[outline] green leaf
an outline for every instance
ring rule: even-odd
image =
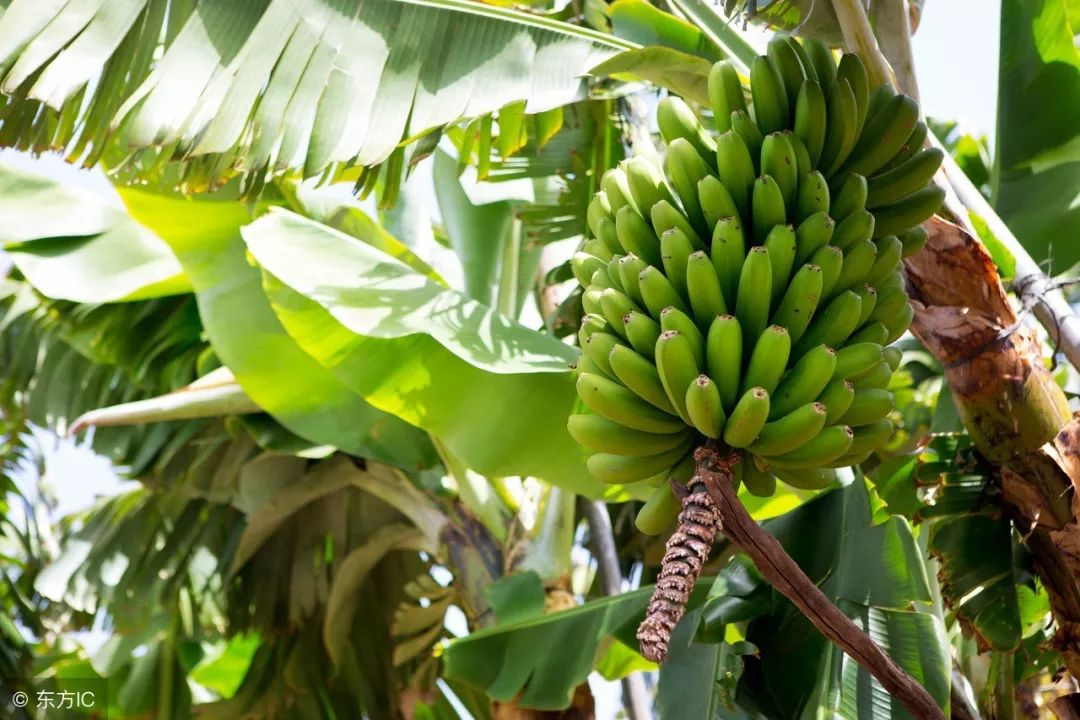
[[[189,673],[189,679],[213,691],[219,696],[226,699],[232,697],[239,688],[242,681],[262,640],[256,633],[234,635],[214,652],[206,655]]]
[[[487,476],[530,475],[595,496],[605,491],[585,470],[582,453],[564,428],[576,396],[569,366],[577,351],[553,338],[528,329],[451,290],[438,286],[404,265],[340,233],[290,213],[274,211],[243,230],[250,251],[265,272],[264,283],[278,317],[298,344],[370,403],[436,435],[465,465]]]
[[[501,578],[484,589],[484,594],[487,596],[499,624],[510,624],[543,614],[545,603],[545,590],[540,576],[535,571],[526,571],[512,574]]]
[[[665,47],[652,46],[644,48],[625,51],[605,61],[591,70],[591,74],[602,77],[610,77],[624,81],[644,80],[707,107],[709,103],[707,82],[712,63],[708,60]]]
[[[675,55],[693,55],[711,63],[723,58],[723,54],[711,40],[697,27],[642,0],[617,0],[610,6],[609,13],[614,34],[642,46],[658,46],[676,51]]]
[[[1036,260],[1052,259],[1054,269],[1061,273],[1080,260],[1080,244],[1061,239],[1080,236],[1080,54],[1069,25],[1065,0],[1032,3],[1021,0],[1003,0],[1001,12],[1001,44],[998,83],[998,129],[996,163],[997,185],[994,199],[997,211]]]
[[[86,303],[98,303],[142,299],[190,292],[190,286],[176,258],[164,242],[127,216],[121,208],[98,194],[0,162],[0,213],[4,218],[0,239],[4,252],[37,290],[48,297]]]

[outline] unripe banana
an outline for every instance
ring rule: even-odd
[[[582,351],[603,371],[605,375],[614,379],[616,378],[608,359],[611,349],[622,344],[614,335],[604,332],[599,332],[587,337],[582,347]]]
[[[805,264],[797,271],[785,291],[784,295],[773,317],[773,323],[787,327],[792,343],[798,343],[810,322],[821,299],[822,285],[822,271],[817,265]]]
[[[725,415],[717,386],[708,375],[699,375],[687,390],[685,401],[688,416],[693,426],[706,437],[716,439],[720,438],[725,422]]]
[[[667,186],[661,169],[655,165],[653,161],[643,156],[639,155],[624,161],[620,165],[624,169],[635,206],[640,214],[644,217],[648,216],[650,209],[662,199],[674,203],[674,198]]]
[[[887,331],[885,343],[890,343],[894,342],[902,336],[909,328],[914,318],[914,310],[910,304],[905,304],[901,310],[886,323],[883,323]]]
[[[706,248],[704,243],[694,230],[689,221],[676,207],[666,200],[661,200],[653,206],[650,212],[652,224],[655,232],[662,239],[663,235],[670,230],[675,229],[679,230],[691,244],[693,250],[702,250]]]
[[[606,194],[603,190],[599,190],[593,197],[588,206],[586,216],[588,226],[595,237],[599,237],[599,221],[604,218],[613,219],[613,212]]]
[[[790,107],[795,107],[800,89],[807,76],[801,58],[793,46],[797,44],[791,37],[783,35],[775,35],[770,41],[767,48],[767,57],[776,69],[782,80]]]
[[[902,258],[908,258],[915,254],[924,247],[928,239],[928,231],[921,225],[917,225],[896,234],[902,245]]]
[[[871,123],[896,95],[896,92],[890,83],[883,83],[872,90],[869,95],[866,121]]]
[[[868,190],[868,181],[864,176],[852,173],[847,173],[837,192],[830,210],[830,214],[837,222],[841,222],[854,212],[866,209]]]
[[[785,88],[779,73],[766,57],[759,56],[751,63],[751,90],[755,120],[762,133],[767,134],[784,129],[790,123],[790,109]]]
[[[600,301],[603,289],[602,288],[590,287],[582,292],[582,305],[585,313],[599,315],[603,316],[603,310]]]
[[[603,453],[594,454],[587,459],[586,464],[591,474],[603,482],[613,484],[624,484],[646,479],[670,467],[682,457],[691,446],[692,439],[686,439],[682,444],[672,450],[646,457],[632,457]]]
[[[830,296],[842,269],[843,253],[839,248],[832,245],[827,245],[818,250],[810,257],[809,262],[820,267],[822,275],[822,289],[821,296],[822,300]]]
[[[870,342],[883,345],[889,343],[889,330],[883,323],[874,321],[867,323],[856,331],[849,339],[850,343]]]
[[[803,85],[798,96],[795,107],[794,131],[807,149],[812,166],[816,167],[820,165],[828,125],[826,100],[823,91],[817,82],[808,79]]]
[[[826,177],[832,176],[840,169],[854,147],[858,136],[856,101],[849,83],[844,79],[838,79],[827,101],[828,116],[826,134],[820,165]]]
[[[711,233],[711,226],[707,224],[698,197],[698,184],[703,178],[711,176],[711,171],[702,157],[687,140],[679,138],[668,145],[665,161],[665,170],[675,192],[692,225],[698,233]]]
[[[825,426],[827,409],[822,403],[808,403],[785,415],[776,420],[766,423],[761,430],[756,441],[746,448],[751,452],[765,458],[786,454],[800,447],[818,435]]]
[[[856,391],[867,389],[887,389],[893,374],[893,370],[884,359],[868,371],[858,376],[853,381]]]
[[[878,252],[874,263],[866,278],[867,283],[876,287],[881,282],[898,269],[902,257],[903,245],[895,236],[886,236],[876,241]]]
[[[795,221],[800,224],[813,215],[820,213],[826,216],[830,208],[830,191],[824,176],[817,170],[800,176],[795,205]]]
[[[897,202],[927,185],[939,168],[944,156],[942,151],[936,147],[922,150],[891,170],[876,175],[868,181],[867,206],[873,209],[890,205]]]
[[[834,486],[837,482],[837,476],[835,470],[829,469],[784,469],[776,468],[776,475],[782,482],[796,489],[808,491],[821,490]]]
[[[574,414],[569,417],[567,427],[570,435],[580,444],[589,450],[632,457],[641,457],[653,455],[671,450],[683,443],[689,435],[688,430],[667,434],[660,434],[637,431],[594,414]]]
[[[802,177],[815,170],[807,149],[801,139],[788,129],[780,133],[780,134],[786,137],[791,144],[795,154],[796,162],[797,177]]]
[[[769,232],[775,225],[782,225],[786,223],[786,210],[780,189],[775,179],[768,175],[762,175],[753,183],[752,202],[752,208],[753,226],[755,241],[759,244],[763,243]]]
[[[930,185],[891,205],[875,209],[874,213],[876,221],[875,237],[898,234],[909,228],[920,224],[932,216],[940,209],[945,197],[945,191],[935,185]]]
[[[658,318],[665,307],[673,306],[684,311],[688,310],[682,298],[665,275],[657,268],[651,265],[639,274],[639,288],[646,306],[653,317]]]
[[[841,347],[855,329],[860,315],[861,303],[859,296],[850,291],[845,291],[836,296],[813,320],[798,345],[794,355],[799,356],[814,346],[822,344],[832,347]]]
[[[770,465],[778,469],[813,469],[825,467],[828,463],[845,454],[853,441],[853,429],[845,424],[827,427],[810,440],[791,452],[769,458]]]
[[[653,406],[670,414],[677,414],[677,410],[667,397],[655,365],[651,360],[623,345],[617,344],[612,347],[606,360],[614,378],[621,382],[624,386]]]
[[[869,91],[869,82],[865,68],[858,56],[850,53],[845,53],[841,58],[837,68],[837,77],[847,80],[855,98],[857,111],[857,119],[856,126],[861,132],[867,115]]]
[[[761,387],[771,395],[775,390],[787,366],[791,348],[790,337],[786,328],[778,325],[772,325],[764,330],[756,342],[751,353],[742,382],[743,392],[755,387]]]
[[[733,111],[747,109],[743,87],[737,71],[731,61],[723,60],[713,65],[708,78],[708,92],[711,105],[718,132],[723,133],[730,129],[730,118]]]
[[[659,324],[652,318],[640,312],[633,312],[623,317],[623,324],[626,337],[635,351],[649,358],[653,358],[655,354],[655,346],[661,331]]]
[[[721,219],[726,218],[740,219],[739,209],[730,193],[717,177],[710,175],[700,180],[697,187],[698,197],[708,228],[713,231]]]
[[[760,154],[765,137],[746,111],[736,111],[731,114],[731,130],[739,135],[744,142],[754,164],[755,174],[760,170]]]
[[[808,261],[822,248],[829,245],[836,228],[835,223],[825,212],[821,211],[809,216],[800,223],[796,230],[796,243],[797,247],[795,259],[795,263],[800,265]]]
[[[755,464],[751,458],[747,457],[735,467],[742,467],[741,480],[750,494],[757,497],[770,497],[776,492],[776,476],[770,471],[764,471]]]
[[[850,214],[842,221],[838,223],[830,243],[846,251],[859,242],[870,239],[874,235],[875,225],[875,216],[866,210],[857,210]]]
[[[602,290],[609,289],[615,289],[617,288],[608,275],[606,267],[597,270],[593,273],[589,281],[588,287]]]
[[[587,355],[581,355],[576,363],[569,365],[572,369],[576,370],[579,375],[585,373],[602,377],[603,377],[604,373],[602,369],[597,366]]]
[[[623,249],[618,238],[616,221],[606,218],[601,218],[598,223],[600,231],[597,240],[603,250],[602,252],[590,249],[589,252],[603,259],[608,259],[615,253],[622,253]]]
[[[802,46],[811,61],[817,81],[823,91],[829,93],[835,84],[837,75],[836,64],[832,51],[826,44],[815,38],[803,38]]]
[[[660,134],[665,143],[669,145],[677,139],[682,139],[691,143],[701,156],[711,156],[715,151],[715,144],[711,136],[702,126],[692,109],[679,97],[670,95],[660,101],[657,107],[657,123]]]
[[[910,135],[896,155],[891,159],[879,170],[877,174],[881,174],[890,171],[909,159],[924,146],[929,131],[925,122],[919,121]]]
[[[740,219],[733,217],[719,219],[715,227],[712,244],[711,259],[722,289],[727,307],[733,308],[736,301],[740,275],[746,258],[746,242]]]
[[[678,228],[672,228],[665,231],[661,237],[661,255],[664,272],[677,292],[683,297],[687,297],[686,271],[690,254],[696,250],[689,238]]]
[[[668,331],[675,331],[684,336],[689,343],[694,357],[695,363],[698,368],[703,368],[705,361],[705,338],[693,320],[684,312],[674,307],[667,307],[660,313],[660,324],[662,333]]]
[[[894,346],[885,347],[883,352],[884,358],[892,371],[895,372],[901,364],[903,357],[903,351]]]
[[[856,389],[854,398],[846,413],[840,418],[839,422],[854,427],[870,424],[888,415],[894,409],[894,397],[892,393],[882,389],[870,388]]]
[[[667,483],[661,483],[653,491],[649,498],[639,511],[635,519],[635,525],[639,531],[647,535],[659,535],[674,523],[681,509],[681,502]]]
[[[634,254],[641,258],[650,265],[660,266],[660,253],[659,240],[652,228],[631,206],[624,206],[616,212],[616,231],[619,242],[625,252]]]
[[[853,379],[870,370],[883,360],[883,347],[879,344],[867,342],[847,344],[836,352],[836,366],[832,377],[839,378]]]
[[[828,386],[833,375],[836,363],[836,351],[822,344],[806,352],[783,378],[771,398],[770,420],[774,420],[795,411],[796,409],[816,400]]]
[[[632,429],[656,433],[673,433],[684,429],[684,422],[677,417],[657,409],[620,384],[603,376],[584,372],[579,374],[577,385],[578,394],[587,407],[603,417],[626,426]]]
[[[639,286],[639,275],[648,265],[640,258],[632,253],[618,257],[618,273],[623,289],[632,300],[640,306],[645,304]]]
[[[574,254],[571,259],[571,267],[574,275],[582,286],[588,286],[594,273],[599,270],[606,270],[606,264],[599,258],[589,254],[579,251]]]
[[[843,168],[847,171],[867,176],[875,174],[899,151],[914,129],[919,119],[919,109],[914,100],[905,95],[896,95],[883,106],[880,112],[867,123],[857,144]]]
[[[868,321],[880,321],[888,327],[890,319],[894,318],[908,302],[908,297],[904,289],[900,288],[889,288],[878,293],[878,300],[875,308]]]
[[[833,290],[834,293],[856,288],[857,285],[862,285],[874,263],[877,255],[877,247],[874,242],[868,239],[864,239],[855,243],[845,252],[841,273]]]
[[[775,181],[780,190],[785,208],[794,208],[798,183],[798,162],[794,147],[786,133],[774,133],[765,137],[761,149],[761,174],[772,177]]]
[[[633,202],[629,184],[624,170],[620,166],[606,171],[600,181],[601,187],[607,198],[612,217],[623,207],[628,205],[633,209],[637,209]]]
[[[846,413],[854,398],[854,387],[852,381],[842,378],[836,378],[828,383],[817,399],[827,408],[826,424],[831,425],[835,423]]]
[[[856,326],[857,328],[863,326],[868,320],[876,307],[877,293],[875,288],[867,284],[863,284],[851,289],[860,297],[861,305],[860,316]]]
[[[752,388],[743,394],[728,417],[723,436],[724,442],[732,447],[739,448],[747,447],[756,440],[767,419],[769,411],[769,394],[762,388]]]
[[[717,316],[726,314],[728,310],[719,279],[711,260],[704,251],[696,251],[689,256],[686,271],[686,285],[693,315],[699,327],[706,330]]]
[[[603,316],[607,319],[609,325],[621,335],[626,331],[622,323],[622,318],[632,311],[640,311],[642,310],[623,293],[612,288],[606,288],[601,295],[600,302]]]
[[[593,334],[599,332],[614,332],[602,315],[590,314],[585,314],[581,320],[578,333],[579,345],[583,346],[586,339]]]
[[[666,331],[661,334],[656,346],[656,366],[666,394],[686,424],[691,424],[686,408],[686,391],[700,373],[695,354],[691,341],[677,331]]]
[[[894,428],[893,422],[886,417],[879,420],[853,429],[854,435],[852,443],[844,457],[851,458],[864,455],[883,445],[892,435]]]
[[[741,271],[736,295],[735,314],[746,338],[757,338],[767,325],[770,312],[772,285],[771,266],[768,250],[762,246],[755,246],[748,252]]]
[[[622,281],[620,269],[620,261],[626,256],[613,256],[608,261],[605,266],[605,272],[609,280],[612,287],[628,295],[632,300],[637,301],[628,292]]]
[[[771,301],[774,306],[787,288],[797,249],[797,243],[795,229],[790,225],[775,225],[768,234],[764,242],[764,246],[768,251],[771,266],[772,288],[772,296]]]
[[[730,130],[717,137],[717,177],[727,190],[737,209],[740,217],[751,218],[750,195],[754,184],[755,176],[753,159],[742,137],[736,132]],[[703,209],[706,201],[702,197]]]
[[[878,290],[880,295],[885,295],[893,293],[897,291],[906,291],[906,283],[903,275],[898,267],[894,272],[886,276],[886,278],[875,286]]]
[[[612,257],[613,253],[600,238],[591,238],[582,242],[581,251],[605,261]],[[614,239],[614,243],[621,254],[622,250],[615,235],[614,222],[605,218],[600,221],[602,229],[606,223],[610,231],[608,234]]]
[[[792,36],[787,36],[790,41],[792,48],[800,59],[804,71],[805,79],[814,81],[818,83],[819,79],[815,67],[808,54],[800,42]]]
[[[710,325],[706,340],[706,363],[707,373],[716,382],[724,409],[729,412],[733,409],[738,399],[741,380],[743,357],[743,344],[741,327],[733,315],[720,315]]]

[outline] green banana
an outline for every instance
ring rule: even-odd
[[[771,394],[775,391],[786,368],[791,349],[791,341],[787,329],[778,325],[772,325],[764,330],[753,346],[742,382],[742,392],[754,387],[761,387]]]
[[[715,439],[720,438],[725,422],[725,415],[717,386],[708,375],[699,375],[690,385],[686,393],[685,404],[687,409],[687,413],[692,424],[697,430],[707,437]]]
[[[756,440],[767,419],[769,411],[769,394],[762,388],[755,387],[745,392],[741,397],[730,414],[726,423],[723,435],[724,442],[735,448],[741,448],[746,447]]]
[[[839,223],[853,213],[859,210],[865,210],[868,192],[868,181],[864,176],[852,173],[847,173],[834,199],[830,212],[831,216]]]
[[[818,397],[818,401],[827,408],[826,425],[832,425],[846,413],[854,398],[854,387],[852,381],[842,378],[836,378],[827,384]]]
[[[604,240],[599,238],[591,238],[584,241],[581,247],[581,251],[594,256],[602,260],[607,260],[614,256],[613,251],[608,248]],[[618,248],[617,252],[621,253],[622,249],[618,242],[617,238],[614,231],[614,222],[604,217],[600,222],[601,227],[606,236],[613,238],[614,245]]]
[[[833,88],[837,77],[836,63],[831,49],[823,42],[815,38],[803,38],[802,46],[811,62],[817,82],[827,94]]]
[[[686,409],[686,391],[700,373],[693,347],[688,339],[677,331],[666,331],[661,334],[656,346],[656,367],[666,394],[686,424],[691,424]]]
[[[669,145],[677,139],[682,139],[691,143],[701,156],[711,156],[715,151],[715,144],[711,136],[702,126],[694,112],[687,103],[677,96],[669,95],[658,103],[657,110],[657,123],[660,134],[665,143]]]
[[[878,252],[877,245],[869,239],[864,239],[849,247],[844,256],[841,273],[833,290],[836,293],[855,288],[857,285],[861,285],[872,267]]]
[[[767,56],[781,78],[790,107],[794,107],[801,87],[806,77],[806,73],[801,58],[794,48],[795,42],[788,36],[776,35],[769,42],[767,48]]]
[[[821,299],[829,298],[842,270],[843,253],[840,249],[832,245],[827,245],[817,250],[810,258],[809,262],[818,266],[822,273],[822,284]]]
[[[719,278],[709,257],[704,251],[696,251],[689,256],[686,269],[686,281],[687,291],[694,317],[699,327],[707,330],[715,318],[728,312]]]
[[[849,339],[849,343],[871,342],[883,345],[888,343],[889,330],[883,323],[874,321],[867,323],[857,330]]]
[[[839,378],[852,379],[871,369],[883,359],[883,347],[879,344],[868,342],[860,342],[846,345],[836,352],[836,366],[832,377]]]
[[[604,251],[603,253],[594,251],[591,253],[603,259],[607,259],[614,253],[622,253],[623,249],[618,237],[616,220],[605,218],[599,220],[599,231],[598,239]]]
[[[891,100],[896,96],[896,92],[890,83],[883,83],[872,90],[869,96],[866,118],[867,122],[873,121]]]
[[[846,413],[840,418],[839,422],[853,427],[865,425],[876,421],[886,416],[894,407],[894,398],[893,394],[883,389],[871,388],[855,389],[854,398]]]
[[[717,177],[727,190],[737,209],[741,218],[750,218],[750,196],[755,180],[754,164],[751,154],[741,136],[732,129],[717,137]],[[705,207],[705,201],[702,197],[702,206]]]
[[[570,367],[576,370],[579,375],[585,373],[603,377],[604,373],[602,369],[597,366],[588,356],[582,355],[575,364],[571,364]]]
[[[578,375],[577,384],[578,395],[587,407],[603,417],[636,430],[658,433],[673,433],[684,429],[684,421],[651,405],[617,382],[596,374],[583,372]]]
[[[795,264],[804,264],[818,251],[829,244],[835,231],[835,222],[823,210],[809,216],[800,223],[796,230],[796,248]]]
[[[916,225],[898,233],[897,236],[902,245],[902,257],[905,258],[911,257],[924,247],[928,239],[928,231],[921,225]]]
[[[755,174],[760,170],[759,158],[765,137],[746,111],[736,111],[731,114],[731,130],[739,135],[744,142],[754,164]]]
[[[756,246],[750,249],[742,266],[734,305],[735,314],[746,338],[757,338],[768,324],[772,287],[771,264],[768,251],[764,246]],[[746,352],[752,348],[743,348]]]
[[[750,494],[757,497],[769,497],[775,493],[776,487],[776,476],[770,471],[763,471],[755,464],[751,458],[746,458],[735,467],[742,466],[741,480]]]
[[[780,133],[780,134],[787,138],[792,146],[795,156],[797,177],[802,177],[815,170],[814,169],[809,153],[803,141],[790,130],[786,130]]]
[[[703,250],[706,246],[683,213],[666,200],[661,200],[651,208],[650,215],[655,233],[662,238],[667,231],[674,229],[679,230],[692,245],[692,250]],[[663,253],[662,241],[660,249]]]
[[[887,362],[884,359],[868,371],[853,380],[856,390],[868,389],[872,388],[881,389],[887,389],[893,375],[893,371]]]
[[[610,332],[612,330],[606,320],[602,315],[590,314],[586,313],[582,318],[580,324],[578,333],[579,345],[583,346],[586,339],[594,333],[603,332]]]
[[[800,176],[795,203],[795,221],[800,224],[810,217],[818,213],[827,214],[830,209],[830,193],[828,185],[823,175],[816,170]]]
[[[710,176],[711,171],[702,158],[690,143],[682,138],[678,138],[668,145],[665,161],[665,171],[686,214],[698,234],[711,233],[711,226],[707,224],[698,196],[698,183],[704,178]]]
[[[866,282],[875,287],[898,269],[903,254],[903,243],[895,236],[886,236],[876,241],[878,250],[874,264],[867,274]]]
[[[890,171],[904,162],[909,159],[924,146],[929,130],[925,122],[921,121],[916,124],[915,128],[896,155],[879,170],[878,174]]]
[[[895,372],[901,364],[903,357],[903,351],[894,346],[885,347],[883,352],[884,358],[892,371]]]
[[[681,334],[689,342],[697,368],[703,368],[705,361],[705,338],[693,320],[684,312],[674,307],[667,307],[660,313],[660,325],[662,333],[668,331],[675,331]]]
[[[734,308],[739,284],[739,280],[746,258],[746,242],[744,233],[739,218],[720,218],[714,230],[711,253],[711,258],[722,289],[727,307]]]
[[[784,208],[794,208],[798,183],[798,162],[794,147],[791,141],[785,133],[772,133],[764,138],[761,148],[761,174],[766,175],[773,178],[779,188],[783,202]]]
[[[887,331],[885,342],[890,343],[894,342],[902,336],[909,328],[914,318],[914,310],[910,304],[905,304],[901,310],[890,319],[888,323],[883,323]]]
[[[612,287],[629,295],[626,288],[623,283],[622,279],[622,275],[620,271],[620,261],[626,256],[613,255],[606,264],[604,269]],[[632,301],[635,298],[631,297]]]
[[[687,437],[687,431],[665,434],[652,433],[635,430],[594,414],[575,414],[568,417],[567,428],[570,435],[580,444],[589,450],[632,457],[640,457],[658,454],[673,449],[683,443]]]
[[[664,272],[677,292],[683,297],[687,297],[686,271],[689,257],[696,249],[689,238],[679,228],[672,228],[665,231],[661,237],[661,256]]]
[[[846,171],[870,177],[883,167],[902,147],[911,134],[919,120],[919,109],[917,103],[911,98],[905,95],[899,94],[888,100],[877,115],[870,119],[844,167]]]
[[[717,224],[722,218],[733,218],[737,219],[741,216],[739,210],[729,191],[717,177],[710,175],[699,181],[697,188],[698,197],[706,223],[710,231],[714,231]]]
[[[612,217],[623,207],[629,205],[633,209],[637,209],[633,202],[629,184],[624,170],[620,167],[609,169],[601,178],[600,185],[607,198]]]
[[[625,294],[612,288],[608,288],[602,291],[600,301],[603,316],[607,319],[609,325],[621,335],[625,330],[621,319],[631,311],[640,311],[639,307]]]
[[[824,345],[819,345],[806,352],[783,378],[771,398],[770,421],[785,416],[802,406],[814,402],[829,384],[834,373],[836,362],[836,351]]]
[[[781,191],[775,179],[768,175],[763,175],[754,182],[752,196],[752,212],[755,242],[761,245],[774,226],[786,224],[786,211]]]
[[[796,489],[810,491],[825,489],[834,486],[837,482],[836,470],[826,469],[787,469],[775,468],[776,477],[786,484]]]
[[[657,486],[638,512],[635,518],[635,525],[640,532],[647,535],[659,535],[675,522],[681,509],[681,502],[666,482]]]
[[[606,332],[602,332],[593,334],[586,338],[581,350],[609,377],[616,378],[615,374],[608,360],[608,355],[614,347],[623,345],[621,341],[615,336]]]
[[[906,291],[906,285],[902,271],[898,268],[889,274],[875,286],[881,295],[886,295],[898,291]]]
[[[623,161],[620,165],[624,170],[634,203],[640,215],[648,216],[650,209],[662,199],[674,203],[674,198],[668,188],[662,170],[652,160],[640,155]]]
[[[590,314],[603,315],[603,310],[600,301],[603,289],[601,288],[590,287],[582,292],[582,305],[585,313]]]
[[[638,312],[632,312],[622,318],[626,337],[635,351],[649,358],[653,358],[655,353],[655,346],[661,331],[659,323],[644,313]]]
[[[682,298],[667,277],[657,268],[650,265],[639,274],[639,288],[646,306],[653,317],[658,318],[665,307],[673,306],[685,312],[688,310]]]
[[[806,79],[819,82],[819,78],[816,69],[807,52],[799,41],[794,36],[784,36],[789,39],[792,47],[801,62]]]
[[[633,253],[650,265],[660,265],[660,254],[659,239],[655,234],[651,226],[630,206],[625,206],[617,210],[615,228],[619,242],[626,253]]]
[[[874,213],[876,221],[875,238],[897,234],[928,219],[940,209],[945,197],[945,191],[935,185],[930,185],[891,205],[875,209]]]
[[[781,75],[765,56],[757,56],[751,65],[750,81],[754,115],[758,126],[764,135],[784,129],[790,121],[790,111],[788,99]]]
[[[606,194],[603,190],[599,190],[593,197],[588,206],[586,216],[588,227],[595,237],[599,237],[598,222],[604,218],[613,219],[613,212]]]
[[[737,71],[731,61],[723,60],[713,65],[708,76],[708,91],[710,103],[718,132],[722,133],[730,130],[730,119],[732,111],[747,110],[743,87]]]
[[[773,279],[771,304],[775,305],[787,288],[797,249],[797,242],[795,230],[791,225],[775,225],[765,238],[764,245],[768,252],[771,265],[771,276]]]
[[[617,344],[611,347],[606,361],[611,369],[612,376],[637,395],[653,406],[670,414],[677,414],[677,410],[667,397],[655,365],[650,359],[621,344]]]
[[[883,445],[892,435],[894,428],[893,422],[887,418],[883,418],[877,421],[853,429],[854,437],[845,455],[839,459],[849,465],[864,461],[875,449]]]
[[[889,288],[878,293],[878,300],[874,310],[867,321],[880,321],[888,327],[890,319],[896,316],[909,301],[907,294],[903,288]]]
[[[615,289],[615,285],[609,277],[606,266],[593,272],[587,287],[593,288],[597,288],[602,290],[607,289]]]
[[[628,457],[620,455],[601,453],[594,454],[587,459],[586,464],[591,474],[603,482],[613,484],[624,484],[646,479],[669,468],[679,460],[691,446],[692,439],[688,439],[674,449],[647,457]]]
[[[873,209],[890,205],[897,202],[927,185],[940,167],[944,156],[942,151],[936,147],[922,150],[891,170],[876,175],[868,181],[867,206]]]
[[[824,93],[818,83],[812,80],[807,80],[800,90],[795,106],[794,133],[806,146],[812,167],[819,167],[825,143],[828,124],[827,113],[827,106]]]
[[[751,452],[762,457],[778,456],[794,451],[817,436],[825,426],[827,409],[823,404],[814,402],[804,405],[789,413],[764,425],[759,434],[757,439],[746,448]]]
[[[841,58],[837,68],[837,77],[847,80],[855,98],[857,111],[857,132],[862,130],[867,114],[869,94],[869,82],[865,67],[856,54],[845,53]]]
[[[831,239],[831,244],[838,247],[845,252],[858,242],[871,239],[875,230],[875,216],[866,210],[860,209],[850,214],[842,221],[838,223]]]
[[[828,117],[825,141],[822,152],[820,166],[827,177],[831,176],[839,170],[855,146],[858,135],[856,101],[848,81],[842,78],[837,81],[827,102]]]
[[[786,327],[792,342],[797,343],[807,328],[821,299],[822,279],[821,267],[811,264],[805,264],[795,274],[785,290],[784,296],[772,318],[773,323]]]
[[[730,413],[738,399],[741,382],[743,351],[742,331],[737,319],[731,315],[721,315],[714,320],[709,328],[706,339],[706,365],[707,373],[717,384],[724,409]]]
[[[639,285],[639,274],[647,267],[647,263],[634,254],[629,254],[618,257],[618,274],[623,288],[626,293],[634,302],[640,306],[644,304]]]
[[[875,288],[865,283],[851,289],[860,297],[861,303],[860,317],[856,325],[857,328],[862,326],[868,321],[876,306],[877,297],[877,293]]]
[[[588,286],[594,273],[598,270],[606,270],[606,263],[599,258],[584,252],[578,251],[571,257],[571,267],[574,275],[582,286]]]
[[[833,347],[840,347],[855,329],[861,311],[861,298],[851,291],[845,291],[836,296],[813,320],[798,344],[795,355],[800,356],[809,349],[819,344],[823,344]]]
[[[796,449],[788,453],[769,458],[769,465],[779,469],[815,469],[825,467],[828,463],[845,454],[853,441],[853,429],[846,425],[835,425],[824,429],[813,438]]]

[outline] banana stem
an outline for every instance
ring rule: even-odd
[[[832,5],[843,35],[845,45],[850,52],[856,53],[866,67],[871,88],[887,82],[896,84],[890,69],[879,47],[862,4],[862,0],[832,0]]]

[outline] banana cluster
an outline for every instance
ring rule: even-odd
[[[835,469],[860,463],[892,435],[893,396],[887,389],[901,353],[887,346],[907,330],[913,316],[900,270],[901,259],[919,249],[928,238],[919,224],[939,208],[943,194],[928,183],[943,159],[937,149],[922,150],[926,130],[914,101],[884,86],[870,92],[864,67],[853,54],[836,61],[824,44],[778,36],[751,67],[749,107],[741,79],[729,62],[718,63],[708,78],[716,134],[706,129],[684,101],[669,96],[658,107],[658,126],[667,148],[662,167],[640,155],[605,173],[588,210],[589,238],[570,263],[584,290],[577,389],[588,412],[571,416],[568,432],[592,453],[587,466],[598,479],[616,484],[650,480],[658,487],[637,518],[642,532],[660,532],[674,517],[680,507],[665,478],[689,479],[693,449],[705,436],[744,450],[739,479],[754,495],[770,495],[778,479],[798,488],[821,488],[833,482]]]

